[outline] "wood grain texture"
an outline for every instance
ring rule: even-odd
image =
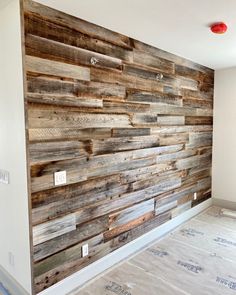
[[[63,63],[40,58],[31,56],[26,56],[26,71],[31,72],[48,75],[55,76],[61,75],[63,77],[76,79],[81,80],[89,81],[90,77],[90,74],[89,69],[80,67],[81,66],[76,66],[65,64]]]
[[[72,231],[76,229],[76,219],[74,214],[70,215],[68,215],[61,218],[59,218],[47,223],[43,223],[33,227],[33,245],[37,245],[44,242],[52,239]]]
[[[25,98],[31,187],[34,273],[35,291],[38,293],[147,232],[205,200],[211,196],[211,172],[214,71],[210,69],[128,37],[63,13],[29,0],[25,0],[24,10],[25,18],[25,59],[26,63],[25,76],[26,93]],[[59,186],[54,185],[54,172],[67,171],[67,184]],[[85,244],[89,244],[89,255],[82,258],[81,247]],[[196,191],[198,200],[192,199]]]

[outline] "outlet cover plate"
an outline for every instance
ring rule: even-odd
[[[82,246],[82,257],[88,256],[89,252],[89,249],[88,244],[86,244]]]
[[[10,175],[8,171],[2,170],[0,168],[0,183],[5,184],[9,184],[10,182]]]
[[[66,171],[58,171],[60,172],[55,172],[54,175],[54,182],[55,186],[62,185],[67,183],[67,176]]]

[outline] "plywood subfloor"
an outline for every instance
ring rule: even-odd
[[[174,295],[178,294],[205,295],[230,295],[236,294],[236,219],[227,218],[220,215],[220,208],[212,207],[191,220],[164,238],[138,254],[105,274],[85,287],[70,294],[71,295],[142,295],[146,294],[153,295]]]

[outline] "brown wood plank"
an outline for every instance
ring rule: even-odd
[[[213,123],[213,117],[207,117],[203,116],[205,117],[201,116],[191,117],[186,116],[185,120],[185,124],[188,125],[212,125]]]
[[[112,229],[119,226],[127,223],[147,213],[154,211],[154,199],[152,199],[147,201],[146,201],[136,205],[130,207],[124,210],[109,215],[109,229]]]
[[[108,241],[132,229],[141,225],[154,217],[154,212],[150,212],[143,215],[138,218],[127,223],[123,225],[118,226],[113,229],[107,230],[109,231],[104,232],[104,240],[107,241]]]

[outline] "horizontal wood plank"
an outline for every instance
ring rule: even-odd
[[[90,69],[79,66],[71,65],[60,62],[50,60],[36,57],[32,56],[26,56],[26,60],[25,61],[26,65],[26,69],[28,72],[32,72],[42,74],[56,76],[62,76],[68,78],[76,79],[80,80],[89,81],[90,79]]]

